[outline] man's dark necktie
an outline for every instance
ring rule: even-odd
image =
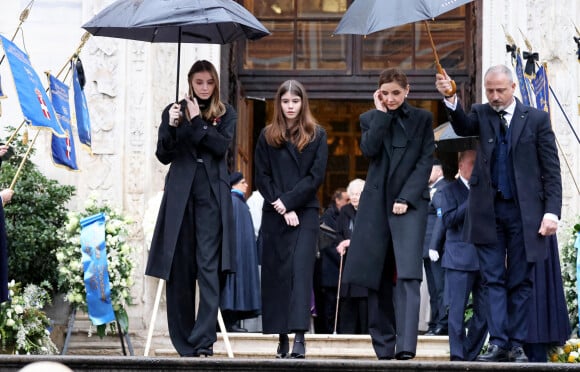
[[[504,134],[507,133],[508,127],[508,123],[506,117],[505,119],[505,115],[507,115],[507,112],[504,110],[500,111],[499,110],[498,114],[500,118],[500,129]]]

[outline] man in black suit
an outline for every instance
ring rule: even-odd
[[[524,362],[528,360],[522,348],[527,335],[527,325],[528,301],[532,290],[531,269],[535,262],[545,259],[549,241],[547,237],[556,234],[561,211],[562,191],[559,160],[549,116],[546,112],[525,106],[513,96],[516,87],[511,70],[506,66],[500,65],[489,68],[484,77],[484,85],[488,103],[473,105],[469,114],[465,113],[456,95],[448,96],[452,82],[446,74],[436,74],[436,87],[444,97],[451,123],[456,134],[463,136],[479,135],[476,164],[469,182],[470,188],[463,238],[476,245],[482,276],[486,284],[488,309],[489,345],[486,353],[477,357],[479,361],[507,361]]]
[[[437,206],[446,234],[444,246],[444,251],[441,264],[445,271],[445,281],[448,285],[446,291],[446,298],[449,309],[448,322],[450,353],[450,360],[455,361],[470,361],[475,360],[485,341],[487,333],[487,327],[485,310],[486,306],[483,289],[483,285],[479,271],[479,262],[475,245],[463,241],[462,234],[469,190],[468,180],[471,176],[476,156],[476,152],[472,149],[459,153],[458,162],[459,177],[436,194],[433,203]],[[473,312],[468,324],[467,334],[464,316],[470,295],[472,295]]]
[[[424,244],[423,245],[423,262],[429,295],[430,311],[430,318],[428,331],[425,335],[431,336],[436,335],[447,335],[447,313],[443,298],[445,280],[444,275],[444,271],[441,266],[440,256],[438,251],[430,248],[435,225],[437,220],[437,212],[432,202],[429,202]],[[445,187],[449,182],[444,178],[443,169],[441,163],[438,159],[434,159],[433,165],[429,181],[430,196],[432,201],[435,193]]]

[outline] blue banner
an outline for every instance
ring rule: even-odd
[[[89,151],[91,151],[91,132],[90,119],[85,95],[80,84],[77,70],[74,62],[71,62],[73,73],[73,81],[74,101],[77,129],[80,142],[85,146],[87,146]]]
[[[82,262],[84,273],[84,279],[89,318],[94,325],[100,325],[109,323],[116,320],[110,297],[110,289],[105,238],[105,213],[100,213],[84,218],[80,221],[81,227],[80,239],[82,255]]]
[[[519,47],[516,52],[515,65],[515,70],[517,78],[523,104],[527,106],[531,106],[532,99],[530,94],[532,93],[529,84],[529,80],[524,77],[523,66],[522,58],[521,57]]]
[[[545,66],[541,66],[536,73],[535,77],[532,81],[533,90],[535,95],[536,107],[537,109],[542,110],[546,112],[550,112],[549,101],[549,85],[548,78]]]
[[[53,107],[37,74],[30,64],[28,56],[9,40],[0,35],[0,40],[2,44],[13,75],[14,83],[25,120],[33,126],[52,130],[53,134],[62,137],[67,135],[60,125]]]
[[[71,170],[78,170],[76,159],[76,155],[72,133],[71,120],[69,101],[69,87],[52,75],[48,74],[50,93],[52,103],[60,123],[67,134],[66,138],[52,136],[51,145],[51,152],[53,161],[57,166],[61,166]]]

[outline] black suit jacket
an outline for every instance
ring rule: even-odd
[[[559,217],[561,213],[562,193],[560,166],[554,134],[551,128],[549,115],[545,112],[526,106],[518,101],[510,124],[511,136],[508,153],[514,173],[512,178],[514,182],[516,201],[521,216],[527,260],[533,262],[545,259],[549,240],[539,235],[538,232],[544,213],[552,213]],[[493,188],[491,180],[491,168],[494,153],[496,149],[500,123],[498,117],[489,104],[473,104],[470,114],[466,114],[458,102],[456,110],[448,110],[453,128],[459,136],[479,136],[479,141],[476,161],[470,181],[469,205],[467,214],[464,239],[475,244],[493,244],[497,243],[494,201],[497,191]]]

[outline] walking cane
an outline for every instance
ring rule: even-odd
[[[336,335],[337,333],[337,323],[338,317],[339,303],[340,297],[341,281],[342,273],[343,261],[344,255],[341,255],[340,259],[339,274],[338,287],[337,294],[336,307],[335,314],[334,327],[333,334]]]

